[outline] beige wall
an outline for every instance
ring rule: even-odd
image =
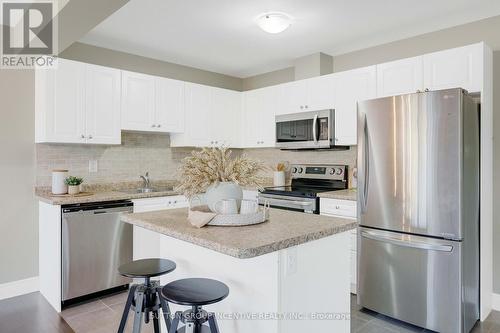
[[[2,189],[0,196],[0,283],[32,277],[38,275],[38,249],[37,206],[33,191],[35,170],[34,149],[34,73],[30,70],[0,70],[0,91],[1,97],[0,116],[0,185]]]
[[[167,62],[103,48],[81,43],[75,43],[60,54],[60,57],[105,66],[165,77],[191,82],[240,91],[242,90],[242,79],[221,74],[198,69]]]

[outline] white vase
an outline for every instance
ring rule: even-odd
[[[273,184],[275,186],[284,186],[286,185],[286,181],[285,172],[283,171],[274,171]]]
[[[68,174],[68,170],[53,170],[52,173],[52,193],[55,194],[64,194],[68,193],[68,187],[65,183],[65,179],[67,178]]]
[[[240,186],[233,182],[221,182],[212,185],[206,190],[205,197],[206,203],[211,211],[215,212],[215,204],[220,201],[226,199],[235,199],[238,205],[238,210],[241,203],[243,196],[243,192]]]

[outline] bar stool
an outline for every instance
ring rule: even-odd
[[[168,304],[164,299],[160,297],[161,291],[161,287],[158,281],[151,281],[151,277],[157,277],[171,272],[176,269],[176,264],[172,261],[164,259],[155,258],[151,259],[143,259],[134,261],[120,266],[118,270],[121,275],[131,278],[140,278],[145,279],[143,283],[131,285],[119,328],[117,333],[123,333],[124,331],[130,309],[132,308],[135,312],[133,329],[133,333],[139,333],[141,329],[143,313],[145,315],[144,322],[149,324],[149,314],[153,313],[153,324],[155,333],[160,333],[159,316],[158,312],[161,307],[168,331],[171,325],[170,310]]]
[[[161,293],[161,297],[172,303],[181,305],[192,306],[189,310],[176,312],[168,333],[219,333],[217,322],[215,317],[215,313],[209,313],[201,308],[202,306],[216,303],[226,298],[229,293],[229,288],[223,283],[212,279],[196,278],[189,278],[175,281],[168,284],[163,287]],[[178,330],[177,330],[180,321],[186,325]],[[208,321],[208,326],[203,324]]]

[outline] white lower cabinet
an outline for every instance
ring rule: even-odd
[[[327,216],[347,218],[352,219],[356,219],[357,213],[357,201],[322,198],[320,200],[320,214]],[[350,273],[351,281],[351,293],[356,294],[357,292],[357,229],[350,230],[350,263],[351,275]]]
[[[135,260],[149,258],[160,258],[160,234],[135,225],[133,228],[133,259]],[[160,197],[133,200],[134,206],[134,213],[147,212],[170,209],[188,207],[189,205],[186,197],[179,195],[178,196]]]

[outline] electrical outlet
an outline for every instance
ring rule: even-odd
[[[298,268],[298,259],[297,246],[293,246],[295,247],[288,248],[286,251],[286,276],[288,276],[292,275],[296,273]]]
[[[96,160],[89,160],[89,173],[94,173],[98,172],[98,161]]]

